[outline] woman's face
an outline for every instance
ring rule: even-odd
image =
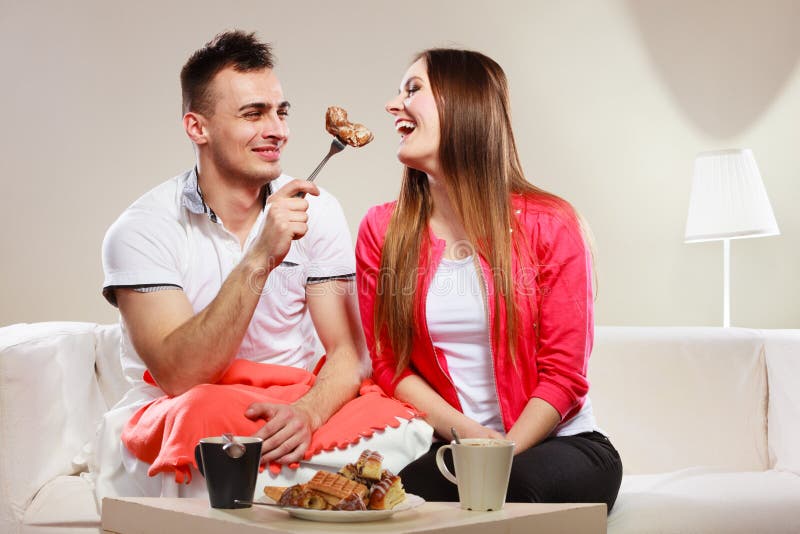
[[[427,67],[424,59],[419,59],[409,67],[402,80],[398,95],[386,104],[386,109],[395,119],[395,128],[402,138],[397,151],[398,160],[405,165],[431,175],[437,175],[439,170],[438,153],[440,141],[440,128],[438,111],[427,73]]]

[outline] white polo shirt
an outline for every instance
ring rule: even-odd
[[[105,276],[103,294],[115,306],[114,287],[140,288],[171,286],[183,289],[197,314],[215,298],[224,281],[242,258],[263,227],[266,212],[262,210],[243,247],[235,236],[204,202],[194,169],[155,187],[127,208],[107,232],[103,243],[102,256]],[[334,197],[320,188],[320,196],[308,196],[308,233],[302,238],[293,242],[282,264],[271,272],[237,355],[245,359],[311,369],[321,354],[322,350],[306,305],[306,285],[333,279],[354,277],[355,265],[351,236],[341,207]],[[132,346],[127,330],[122,322],[123,337],[121,361],[124,373],[134,384],[140,383],[146,367]],[[268,185],[274,192],[292,179],[282,175]]]

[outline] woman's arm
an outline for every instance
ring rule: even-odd
[[[522,413],[507,434],[507,438],[515,442],[515,455],[543,441],[561,421],[561,417],[558,411],[551,405],[542,399],[534,397],[530,399]]]
[[[535,354],[531,354],[538,373],[538,381],[523,411],[508,433],[509,438],[515,441],[517,454],[546,439],[561,421],[570,416],[580,407],[588,391],[586,372],[593,339],[593,299],[591,265],[591,256],[577,220],[572,218],[569,212],[558,214],[539,214],[536,249],[539,269],[537,278],[538,340]]]
[[[448,441],[452,438],[451,428],[455,428],[461,438],[490,438],[505,439],[502,434],[490,428],[481,425],[456,409],[447,402],[423,379],[417,375],[411,374],[402,379],[398,384],[395,390],[395,397],[414,406],[424,414],[425,421],[432,426],[438,435]]]

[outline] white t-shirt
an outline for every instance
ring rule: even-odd
[[[104,295],[114,305],[114,287],[175,286],[184,290],[196,313],[206,307],[216,296],[224,281],[241,260],[263,227],[266,211],[261,212],[243,246],[204,202],[198,186],[196,172],[192,170],[159,185],[132,204],[108,230],[103,243]],[[356,270],[351,237],[342,209],[334,197],[320,188],[319,197],[308,196],[308,234],[293,243],[282,264],[270,273],[251,322],[237,354],[239,358],[312,369],[321,353],[321,348],[306,306],[305,285],[334,278],[352,278]],[[123,321],[122,367],[125,374],[134,384],[141,382],[145,366],[134,350]],[[292,179],[283,174],[269,185],[274,192]]]
[[[472,256],[459,260],[442,259],[429,288],[426,301],[427,324],[434,346],[445,355],[449,372],[454,384],[464,414],[479,423],[500,432],[504,432],[503,424],[497,397],[492,358],[489,342],[489,330],[482,284],[478,276]]]
[[[491,349],[485,295],[473,258],[469,257],[461,260],[442,259],[429,288],[426,301],[427,324],[433,345],[445,355],[449,372],[454,384],[464,414],[484,426],[505,433],[498,401]],[[593,431],[602,431],[597,427],[593,414],[591,402],[587,395],[580,412],[568,421],[557,426],[551,435],[564,436]]]

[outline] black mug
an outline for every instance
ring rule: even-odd
[[[211,507],[228,509],[233,508],[248,508],[250,504],[237,504],[235,500],[246,501],[253,501],[261,454],[262,438],[237,436],[234,440],[244,446],[244,454],[237,458],[222,448],[227,442],[221,437],[210,437],[201,439],[195,449],[195,457],[200,473],[205,477]]]

